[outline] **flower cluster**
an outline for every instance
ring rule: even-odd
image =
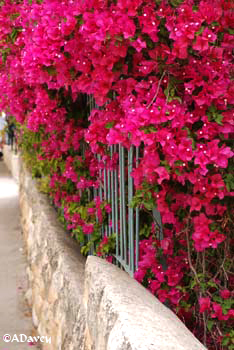
[[[12,114],[24,128],[22,139],[28,146],[24,147],[31,155],[38,158],[37,173],[48,178],[48,189],[56,206],[60,208],[68,229],[83,243],[85,234],[90,237],[89,244],[100,241],[100,228],[111,208],[109,204],[92,195],[99,186],[99,175],[104,165],[113,170],[118,162],[116,153],[110,160],[108,146],[120,144],[127,148],[131,146],[139,147],[141,156],[132,173],[140,207],[148,210],[156,206],[161,213],[165,237],[160,241],[157,234],[157,225],[148,218],[147,235],[143,227],[141,232],[139,269],[134,276],[163,302],[167,303],[211,349],[216,349],[215,343],[225,346],[231,346],[229,323],[232,316],[230,288],[233,281],[231,270],[231,232],[233,228],[231,200],[234,193],[233,156],[231,145],[234,131],[233,114],[234,93],[232,57],[233,43],[232,0],[82,0],[25,0],[15,1],[5,0],[0,2],[0,88],[1,92],[0,109]],[[105,236],[98,249],[99,255],[106,256],[114,247]],[[97,108],[92,108],[88,95],[93,95]],[[145,203],[146,187],[152,203]]]

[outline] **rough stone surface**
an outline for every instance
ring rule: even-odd
[[[89,330],[92,341],[92,349],[121,350],[201,350],[205,348],[191,333],[175,315],[142,286],[132,279],[123,271],[101,259],[91,256],[87,258],[85,277],[85,281],[84,304],[86,308],[87,318],[87,326]]]
[[[27,293],[27,297],[32,306],[32,315],[34,323],[40,335],[46,335],[52,339],[52,344],[44,345],[43,349],[62,350],[204,350],[205,348],[189,331],[175,315],[126,273],[116,267],[97,257],[88,257],[87,261],[81,256],[77,245],[65,232],[57,220],[55,211],[49,204],[47,198],[38,191],[35,183],[23,167],[20,172],[20,202],[23,232],[27,248],[28,266],[27,273],[30,287]]]
[[[27,293],[28,298],[32,305],[32,313],[33,321],[40,335],[51,337],[51,344],[45,344],[43,349],[84,349],[85,320],[84,309],[82,302],[83,296],[85,260],[79,252],[78,246],[71,238],[67,236],[60,224],[58,223],[55,210],[49,205],[48,200],[44,195],[38,192],[35,182],[31,178],[23,168],[20,179],[20,197],[21,219],[27,251],[28,265],[27,275],[30,283],[30,288]]]
[[[6,167],[3,161],[0,161],[0,288],[0,350],[17,350],[15,349],[25,350],[30,349],[27,342],[19,344],[16,340],[8,343],[4,342],[3,336],[9,333],[12,341],[15,334],[18,338],[22,333],[28,337],[36,335],[32,322],[30,309],[25,299],[25,293],[27,289],[26,262],[20,225],[18,197],[18,187]],[[39,349],[38,343],[33,349]]]

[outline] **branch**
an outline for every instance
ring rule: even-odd
[[[189,240],[188,232],[188,228],[187,226],[186,234],[186,238],[188,253],[188,260],[190,268],[192,271],[195,277],[195,279],[198,285],[200,285],[200,283],[199,279],[197,275],[197,273],[192,263],[191,257],[191,253],[190,249]]]
[[[163,79],[166,72],[164,71],[159,81],[156,92],[152,100],[146,108],[148,109],[155,101],[159,92],[160,87],[162,80]]]

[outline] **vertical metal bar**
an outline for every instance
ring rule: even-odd
[[[107,179],[105,178],[107,178],[106,174],[107,176],[107,172],[106,167],[104,162],[103,178],[104,190],[104,201],[108,200],[107,199]],[[106,227],[104,228],[105,232],[104,232],[106,236],[108,233],[108,224],[104,226]]]
[[[111,210],[112,208],[111,215],[111,219],[112,223],[111,228],[111,233],[113,234],[115,231],[115,199],[114,194],[115,196],[114,187],[114,171],[113,168],[110,172],[111,182]],[[113,146],[110,146],[111,159],[113,159]]]
[[[99,189],[99,195],[101,202],[102,200],[102,172],[100,168],[99,169],[99,182],[100,180]],[[98,160],[100,164],[100,155],[98,155]]]
[[[102,183],[102,171],[99,167],[99,177],[100,181],[99,188],[99,196],[101,202],[103,200],[103,196]],[[101,233],[103,237],[104,234],[104,228],[102,224]],[[99,154],[98,156],[99,164],[101,160],[101,156]]]
[[[122,218],[122,222],[123,232],[122,230],[123,238],[123,258],[126,262],[127,260],[127,241],[126,222],[126,209],[125,190],[125,154],[124,149],[121,145],[120,148],[120,166],[121,170],[120,175],[121,197],[121,204]]]
[[[128,152],[128,230],[129,242],[129,246],[130,262],[129,260],[130,271],[134,272],[134,229],[133,225],[134,221],[133,212],[133,208],[131,208],[131,203],[133,196],[133,180],[131,174],[133,167],[133,146],[131,146],[129,151]]]
[[[98,195],[99,188],[98,190],[98,188],[94,188],[94,197],[95,199]],[[96,213],[96,222],[98,222],[98,217]],[[97,155],[95,155],[96,157],[97,159]],[[100,185],[99,184],[99,186],[100,186]]]
[[[135,211],[136,219],[136,232],[135,249],[135,270],[139,269],[138,268],[139,256],[139,208],[137,207]]]
[[[108,204],[110,204],[111,200],[111,184],[110,171],[108,168],[107,173],[107,196]],[[111,233],[111,229],[110,224],[111,216],[109,212],[108,214],[108,232],[109,236]]]
[[[106,174],[106,168],[104,167],[103,173],[103,177],[104,191],[104,200],[107,200],[107,189]]]
[[[118,180],[118,167],[115,171],[114,169],[114,182],[115,188],[114,186],[115,196],[115,224],[116,242],[116,255],[119,256],[119,222],[118,224],[119,216],[119,194],[118,189],[119,191]],[[117,146],[114,146],[114,151],[117,151]]]
[[[123,204],[123,200],[122,177],[122,149],[120,144],[119,147],[119,174],[120,192],[120,256],[122,260],[124,256],[123,241],[123,209],[122,211]]]
[[[135,270],[139,269],[138,268],[139,256],[139,208],[137,207],[135,211],[136,221],[136,226],[135,230],[136,234],[135,251],[136,251],[135,260]],[[139,147],[136,147],[136,167],[138,167],[139,163]]]

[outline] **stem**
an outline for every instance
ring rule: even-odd
[[[206,346],[207,338],[207,329],[206,316],[204,312],[203,314],[203,341],[205,346]],[[205,251],[203,251],[202,254],[202,264],[203,276],[205,277],[206,272],[205,255]]]
[[[222,268],[222,269],[224,273],[225,278],[224,281],[225,286],[227,289],[227,282],[229,279],[225,269],[223,265]]]
[[[207,340],[207,330],[206,317],[204,312],[203,315],[203,329],[204,331],[203,340],[205,347],[207,344],[206,345]]]
[[[224,258],[217,272],[213,278],[214,281],[218,276],[220,272],[220,269],[221,271],[224,267],[224,265],[226,258],[226,256],[224,256]]]
[[[152,100],[146,108],[148,109],[155,101],[159,92],[160,87],[161,85],[162,79],[163,79],[166,72],[164,71],[159,81],[156,92]]]
[[[203,251],[202,254],[202,265],[203,275],[205,276],[206,271],[205,260],[205,251]]]
[[[191,252],[189,243],[188,228],[186,231],[186,238],[188,253],[188,260],[190,268],[192,271],[195,277],[195,279],[198,285],[200,285],[200,282],[198,278],[197,273],[192,263],[191,256]]]

